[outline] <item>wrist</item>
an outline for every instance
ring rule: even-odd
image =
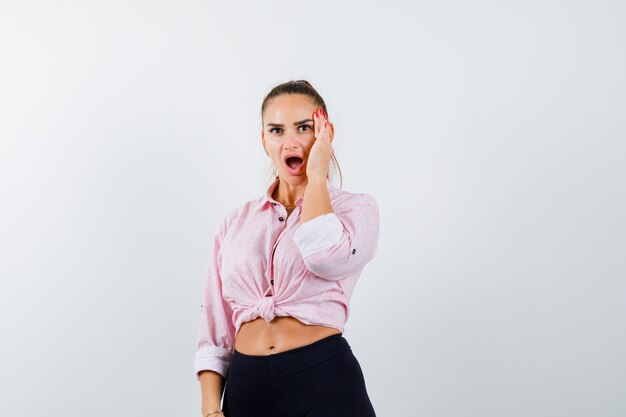
[[[202,416],[203,417],[225,417],[223,412],[220,408],[216,408],[214,409],[209,409],[205,411],[203,409]]]
[[[308,176],[307,186],[311,185],[316,186],[326,185],[327,180],[326,177],[318,176],[320,177],[314,176]]]
[[[220,404],[216,404],[218,405],[211,405],[205,406],[203,405],[201,409],[202,417],[206,417],[209,413],[215,410],[221,410]],[[219,413],[215,413],[208,416],[211,417],[221,417],[224,415]]]

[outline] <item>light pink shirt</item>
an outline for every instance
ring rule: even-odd
[[[285,207],[271,197],[274,189],[278,184],[278,178],[269,187],[264,195],[249,201],[227,214],[213,238],[209,269],[204,286],[195,359],[195,373],[204,370],[213,370],[225,377],[234,351],[234,341],[242,323],[261,317],[269,323],[275,316],[291,316],[306,324],[328,326],[343,331],[350,312],[350,298],[363,268],[375,256],[379,234],[379,208],[374,198],[368,194],[353,193],[336,188],[327,179],[327,187],[334,212],[321,215],[299,224],[303,196],[298,199],[292,213],[288,217]]]

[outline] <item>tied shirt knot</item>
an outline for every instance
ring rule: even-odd
[[[262,317],[269,323],[275,317],[274,308],[274,298],[272,295],[262,296],[255,306],[255,309],[259,314]]]

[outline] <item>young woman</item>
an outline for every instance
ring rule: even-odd
[[[204,289],[195,360],[196,375],[201,384],[203,417],[312,417],[345,416],[374,417],[375,413],[367,392],[362,370],[342,332],[349,315],[349,300],[363,267],[375,256],[379,234],[379,208],[373,197],[364,193],[352,193],[334,187],[329,180],[329,164],[332,155],[333,125],[329,122],[324,101],[309,83],[301,80],[278,85],[264,99],[261,109],[262,126],[261,137],[263,147],[275,167],[275,179],[263,195],[247,202],[228,214],[214,236],[210,265]],[[224,390],[223,410],[219,408]]]

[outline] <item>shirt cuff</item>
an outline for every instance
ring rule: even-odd
[[[320,251],[330,248],[339,242],[343,236],[344,229],[341,222],[335,213],[331,212],[318,216],[299,225],[295,233],[293,238],[303,258]]]
[[[227,350],[223,348],[215,346],[206,346],[197,350],[195,356],[195,368],[196,378],[199,380],[198,372],[205,370],[210,370],[215,371],[222,375],[225,379],[232,358],[233,352]]]

